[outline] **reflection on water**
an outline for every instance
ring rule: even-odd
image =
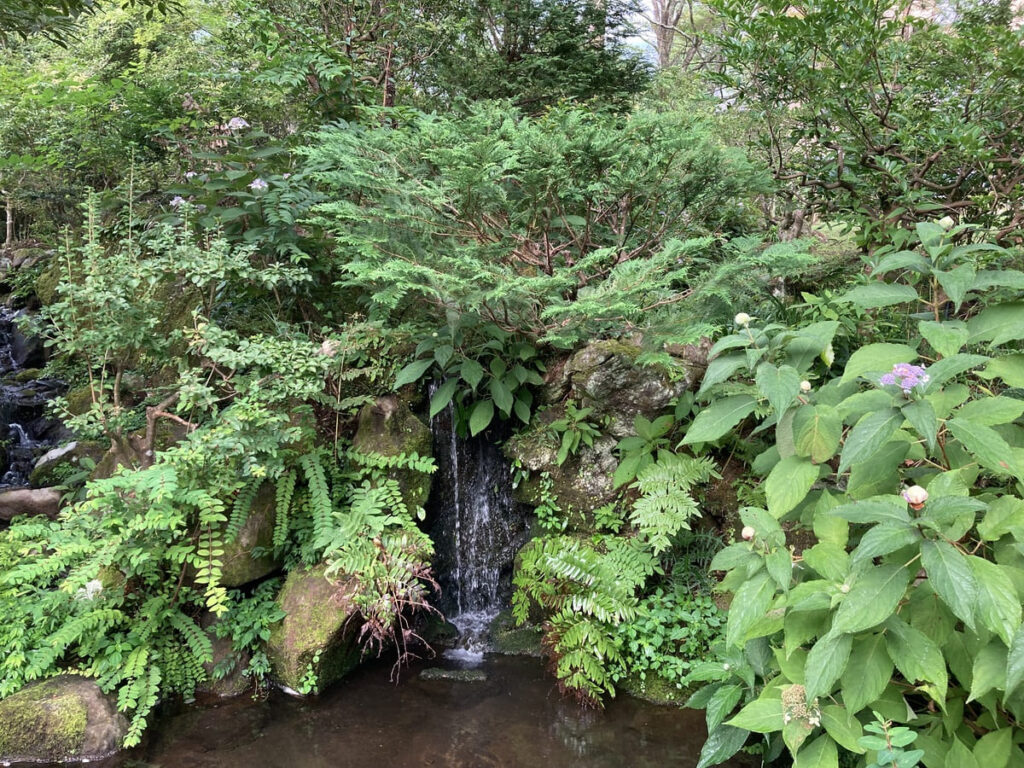
[[[203,709],[195,708],[157,722],[149,745],[130,754],[104,762],[102,768],[368,768],[378,766],[449,768],[693,768],[705,735],[702,713],[657,707],[626,697],[613,700],[605,711],[583,710],[561,696],[536,659],[488,657],[482,668],[489,676],[483,683],[419,678],[417,667],[407,671],[398,686],[388,682],[388,667],[365,667],[318,699],[295,700],[276,693],[266,701],[254,702],[244,697]]]

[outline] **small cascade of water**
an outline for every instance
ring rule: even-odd
[[[459,644],[446,655],[469,661],[479,660],[487,647],[489,626],[505,605],[510,594],[513,559],[528,533],[523,512],[513,499],[509,466],[496,445],[483,434],[474,438],[458,437],[453,426],[453,415],[451,406],[432,420],[434,452],[438,467],[428,508],[431,530],[437,553],[435,570],[442,590],[440,608],[460,632]]]
[[[0,488],[25,486],[37,458],[54,445],[63,434],[61,424],[46,414],[47,403],[64,387],[59,381],[39,378],[20,380],[18,374],[26,369],[41,367],[45,361],[40,340],[26,337],[16,328],[20,312],[0,308],[0,447]]]

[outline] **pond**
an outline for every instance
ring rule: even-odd
[[[420,664],[404,671],[398,685],[389,681],[389,666],[375,665],[364,667],[320,697],[299,700],[275,691],[262,702],[243,697],[206,707],[193,707],[157,720],[147,746],[98,764],[105,768],[333,768],[384,766],[447,768],[691,768],[696,765],[705,734],[702,712],[655,706],[624,695],[610,702],[605,710],[583,709],[561,695],[539,659],[489,655],[479,669],[487,679],[470,682],[432,678],[429,669],[441,663]],[[739,761],[728,764],[734,768],[748,764]]]

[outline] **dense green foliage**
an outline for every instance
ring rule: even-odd
[[[512,603],[516,621],[537,623],[560,687],[587,704],[657,680],[707,712],[703,768],[746,749],[802,767],[1022,768],[1024,703],[1024,275],[1021,253],[1021,33],[1008,2],[964,2],[926,20],[906,2],[717,0],[695,6],[688,35],[681,13],[660,62],[683,62],[655,79],[633,46],[634,3],[573,0],[437,0],[433,2],[185,0],[165,15],[161,3],[14,3],[0,12],[0,191],[6,216],[4,279],[51,353],[47,371],[70,385],[54,406],[77,436],[111,451],[59,476],[74,487],[57,519],[18,518],[0,534],[0,697],[68,669],[93,677],[131,720],[126,745],[137,744],[158,701],[192,694],[249,658],[245,674],[262,689],[274,677],[267,643],[282,619],[281,586],[297,569],[318,565],[358,611],[363,652],[409,658],[437,593],[431,542],[408,477],[429,478],[434,461],[413,451],[375,452],[354,437],[381,398],[426,421],[452,404],[459,434],[536,438],[551,460],[517,463],[515,481],[534,489],[535,535],[516,557]],[[567,362],[594,342],[616,346],[597,364],[650,374],[673,399],[619,421]],[[242,558],[272,563],[265,574],[236,585],[225,577],[247,530],[263,521],[271,532]],[[558,480],[582,466],[608,493],[585,510],[560,499]],[[214,660],[212,639],[230,639],[231,655]],[[298,687],[313,693],[319,684],[311,663]]]

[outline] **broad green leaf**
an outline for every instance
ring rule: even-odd
[[[861,500],[879,496],[896,494],[900,489],[901,484],[898,469],[903,463],[911,449],[912,445],[907,439],[910,435],[897,429],[893,439],[883,445],[868,457],[854,464],[850,468],[847,485],[847,497],[856,500]]]
[[[851,752],[857,754],[862,754],[866,751],[859,744],[857,740],[863,736],[863,728],[852,712],[842,706],[834,705],[827,705],[822,708],[822,724],[827,733],[840,745]],[[851,653],[851,665],[854,658]]]
[[[803,562],[823,578],[836,582],[844,581],[850,570],[850,558],[844,547],[834,543],[821,542],[803,551]]]
[[[819,474],[818,466],[814,464],[808,459],[797,456],[791,456],[781,460],[772,470],[765,481],[765,491],[769,511],[777,520],[797,506],[806,496]]]
[[[885,523],[874,526],[863,535],[852,555],[852,561],[855,566],[861,563],[872,561],[875,557],[879,557],[920,542],[922,538],[919,532],[916,528],[906,524]]]
[[[954,614],[973,630],[975,605],[978,597],[978,585],[967,559],[957,550],[945,541],[924,541],[921,548],[922,562],[933,589]]]
[[[999,636],[1008,648],[1021,625],[1021,602],[1013,581],[1002,567],[994,563],[975,556],[968,556],[968,560],[979,587],[976,614],[983,624]]]
[[[861,308],[867,309],[919,301],[918,292],[910,286],[879,282],[858,286],[849,291],[841,297],[840,301],[851,303]]]
[[[974,266],[970,264],[961,264],[955,268],[945,272],[937,270],[933,273],[947,295],[953,302],[955,311],[959,311],[965,297],[974,285],[976,273]]]
[[[945,759],[944,768],[981,768],[977,760],[972,753],[959,739],[954,736],[952,746],[950,747]]]
[[[424,373],[435,363],[431,357],[427,359],[418,360],[408,364],[401,369],[396,378],[393,389],[397,390],[401,387],[419,380]]]
[[[744,745],[750,732],[744,729],[736,728],[723,724],[710,733],[701,750],[700,759],[696,768],[707,768],[721,764],[736,754]]]
[[[838,751],[835,743],[829,735],[822,735],[799,751],[793,764],[794,768],[838,768]]]
[[[782,732],[783,741],[792,755],[796,755],[805,741],[815,729],[815,726],[811,725],[808,719],[804,717],[793,717],[784,724]]]
[[[987,645],[981,649],[975,657],[972,669],[970,694],[967,703],[978,699],[995,689],[1002,689],[1007,679],[1007,647],[997,640],[993,640]]]
[[[991,426],[1006,424],[1014,421],[1024,413],[1024,400],[1001,396],[996,396],[970,401],[959,408],[954,414],[956,418],[968,420],[976,424]]]
[[[907,420],[922,438],[926,441],[929,451],[934,451],[937,445],[938,421],[932,404],[927,400],[916,400],[902,407],[902,412]]]
[[[979,765],[985,768],[1007,768],[1013,749],[1014,730],[1009,727],[1004,727],[998,730],[990,732],[982,736],[974,746],[973,753]]]
[[[849,536],[849,523],[841,518],[829,513],[838,506],[837,502],[827,491],[823,491],[816,506],[812,523],[813,532],[820,542],[835,543],[842,547],[846,546]]]
[[[848,633],[854,633],[869,629],[883,622],[893,613],[905,593],[910,574],[906,568],[893,564],[884,564],[858,573],[849,590],[835,614],[833,622],[833,631]]]
[[[1008,341],[1018,340],[1024,338],[1024,302],[1013,302],[988,307],[968,322],[968,329],[970,333],[969,342],[973,344],[988,341],[992,347],[996,347]]]
[[[820,464],[831,458],[838,449],[842,433],[842,422],[836,409],[823,405],[801,406],[795,410],[793,421],[794,447],[797,455],[809,458],[816,464]]]
[[[1005,685],[1004,701],[1012,696],[1024,681],[1024,624],[1018,628],[1011,642],[1007,656],[1007,671]]]
[[[744,418],[754,411],[756,407],[756,400],[748,395],[736,395],[716,401],[706,408],[700,410],[683,439],[682,444],[690,444],[702,442],[712,442],[719,439],[735,426]]]
[[[746,355],[740,351],[717,357],[710,361],[704,375],[698,395],[702,394],[716,384],[726,381],[738,370],[746,366]]]
[[[788,549],[780,547],[768,554],[765,558],[765,564],[768,572],[782,591],[788,592],[793,576],[793,566],[792,555]]]
[[[500,379],[495,377],[491,379],[489,389],[495,404],[506,416],[510,415],[514,401],[514,397],[510,388]]]
[[[801,377],[794,367],[786,365],[778,367],[766,362],[758,366],[755,375],[755,383],[759,391],[768,401],[775,413],[782,414],[793,401],[799,391]]]
[[[826,611],[796,611],[792,610],[787,612],[784,618],[784,650],[777,650],[777,654],[786,660],[779,662],[781,670],[790,682],[804,684],[804,667],[807,653],[801,647],[810,640],[824,633]]]
[[[944,703],[948,684],[948,674],[946,668],[946,660],[937,645],[927,636],[909,625],[897,616],[892,616],[886,621],[885,628],[886,645],[889,656],[904,677],[912,683],[919,681],[932,683],[938,695],[937,699],[940,704]]]
[[[732,719],[728,720],[726,724],[734,727],[757,733],[769,733],[781,731],[783,727],[783,707],[781,699],[773,698],[761,698],[751,702],[741,709]]]
[[[461,378],[465,381],[475,390],[484,376],[484,370],[480,363],[475,360],[467,359],[462,362],[460,369]]]
[[[854,424],[867,414],[891,407],[894,399],[890,393],[876,389],[872,389],[863,392],[859,392],[843,399],[836,407],[837,411],[844,422],[850,425]]]
[[[454,378],[450,378],[443,383],[435,392],[430,401],[429,415],[432,419],[445,408],[450,403],[458,385],[458,379]]]
[[[997,473],[1011,473],[1019,477],[1024,476],[1009,446],[999,433],[990,427],[979,424],[966,419],[952,418],[946,422],[948,428],[954,436],[970,453],[974,455],[982,466]]]
[[[949,357],[958,353],[967,342],[969,335],[966,324],[961,321],[947,321],[943,322],[929,321],[921,321],[918,326],[920,332],[924,339],[943,357]]]
[[[960,353],[941,359],[929,367],[926,374],[931,378],[925,387],[926,391],[933,391],[945,382],[963,373],[979,367],[989,360],[986,356]]]
[[[1014,496],[1002,496],[991,503],[982,521],[978,523],[978,532],[984,541],[996,541],[1007,533],[1014,532],[1020,540],[1024,540],[1024,501]]]
[[[978,271],[972,290],[985,290],[994,287],[1009,287],[1019,289],[1024,289],[1024,272],[1008,269],[1001,269],[997,270],[982,270]]]
[[[885,255],[872,270],[872,276],[879,276],[888,272],[900,270],[911,270],[923,274],[928,274],[931,270],[929,263],[922,255],[915,251],[909,250],[904,250]]]
[[[863,500],[837,506],[830,510],[829,514],[856,523],[899,523],[910,524],[910,519],[906,502],[901,498],[892,496]]]
[[[493,419],[494,413],[494,403],[490,399],[478,401],[472,411],[469,422],[470,433],[474,436],[486,429]]]
[[[987,379],[1000,378],[1009,387],[1024,387],[1024,353],[1015,353],[993,359],[979,375]]]
[[[739,685],[725,685],[715,691],[704,707],[708,733],[714,731],[724,720],[727,715],[731,712],[742,697],[743,688]]]
[[[910,347],[902,344],[882,343],[876,343],[858,348],[850,357],[843,374],[842,381],[849,381],[867,373],[884,372],[890,371],[895,364],[910,362],[917,358],[917,353]]]
[[[842,451],[838,473],[841,474],[852,464],[867,458],[875,452],[890,439],[902,423],[904,418],[901,412],[893,407],[888,409],[868,414],[861,418],[849,433]]]
[[[831,631],[817,641],[808,654],[805,670],[805,694],[808,701],[825,696],[830,693],[833,687],[847,667],[852,647],[852,636],[837,631],[834,627]]]
[[[742,647],[745,642],[747,632],[753,624],[764,616],[770,606],[776,590],[775,584],[767,573],[761,572],[744,582],[737,591],[728,612],[726,636],[727,646]]]
[[[883,632],[859,637],[854,641],[847,669],[841,677],[841,690],[844,704],[851,713],[858,713],[866,706],[880,697],[891,679],[893,671],[893,664],[886,649],[886,640]]]

